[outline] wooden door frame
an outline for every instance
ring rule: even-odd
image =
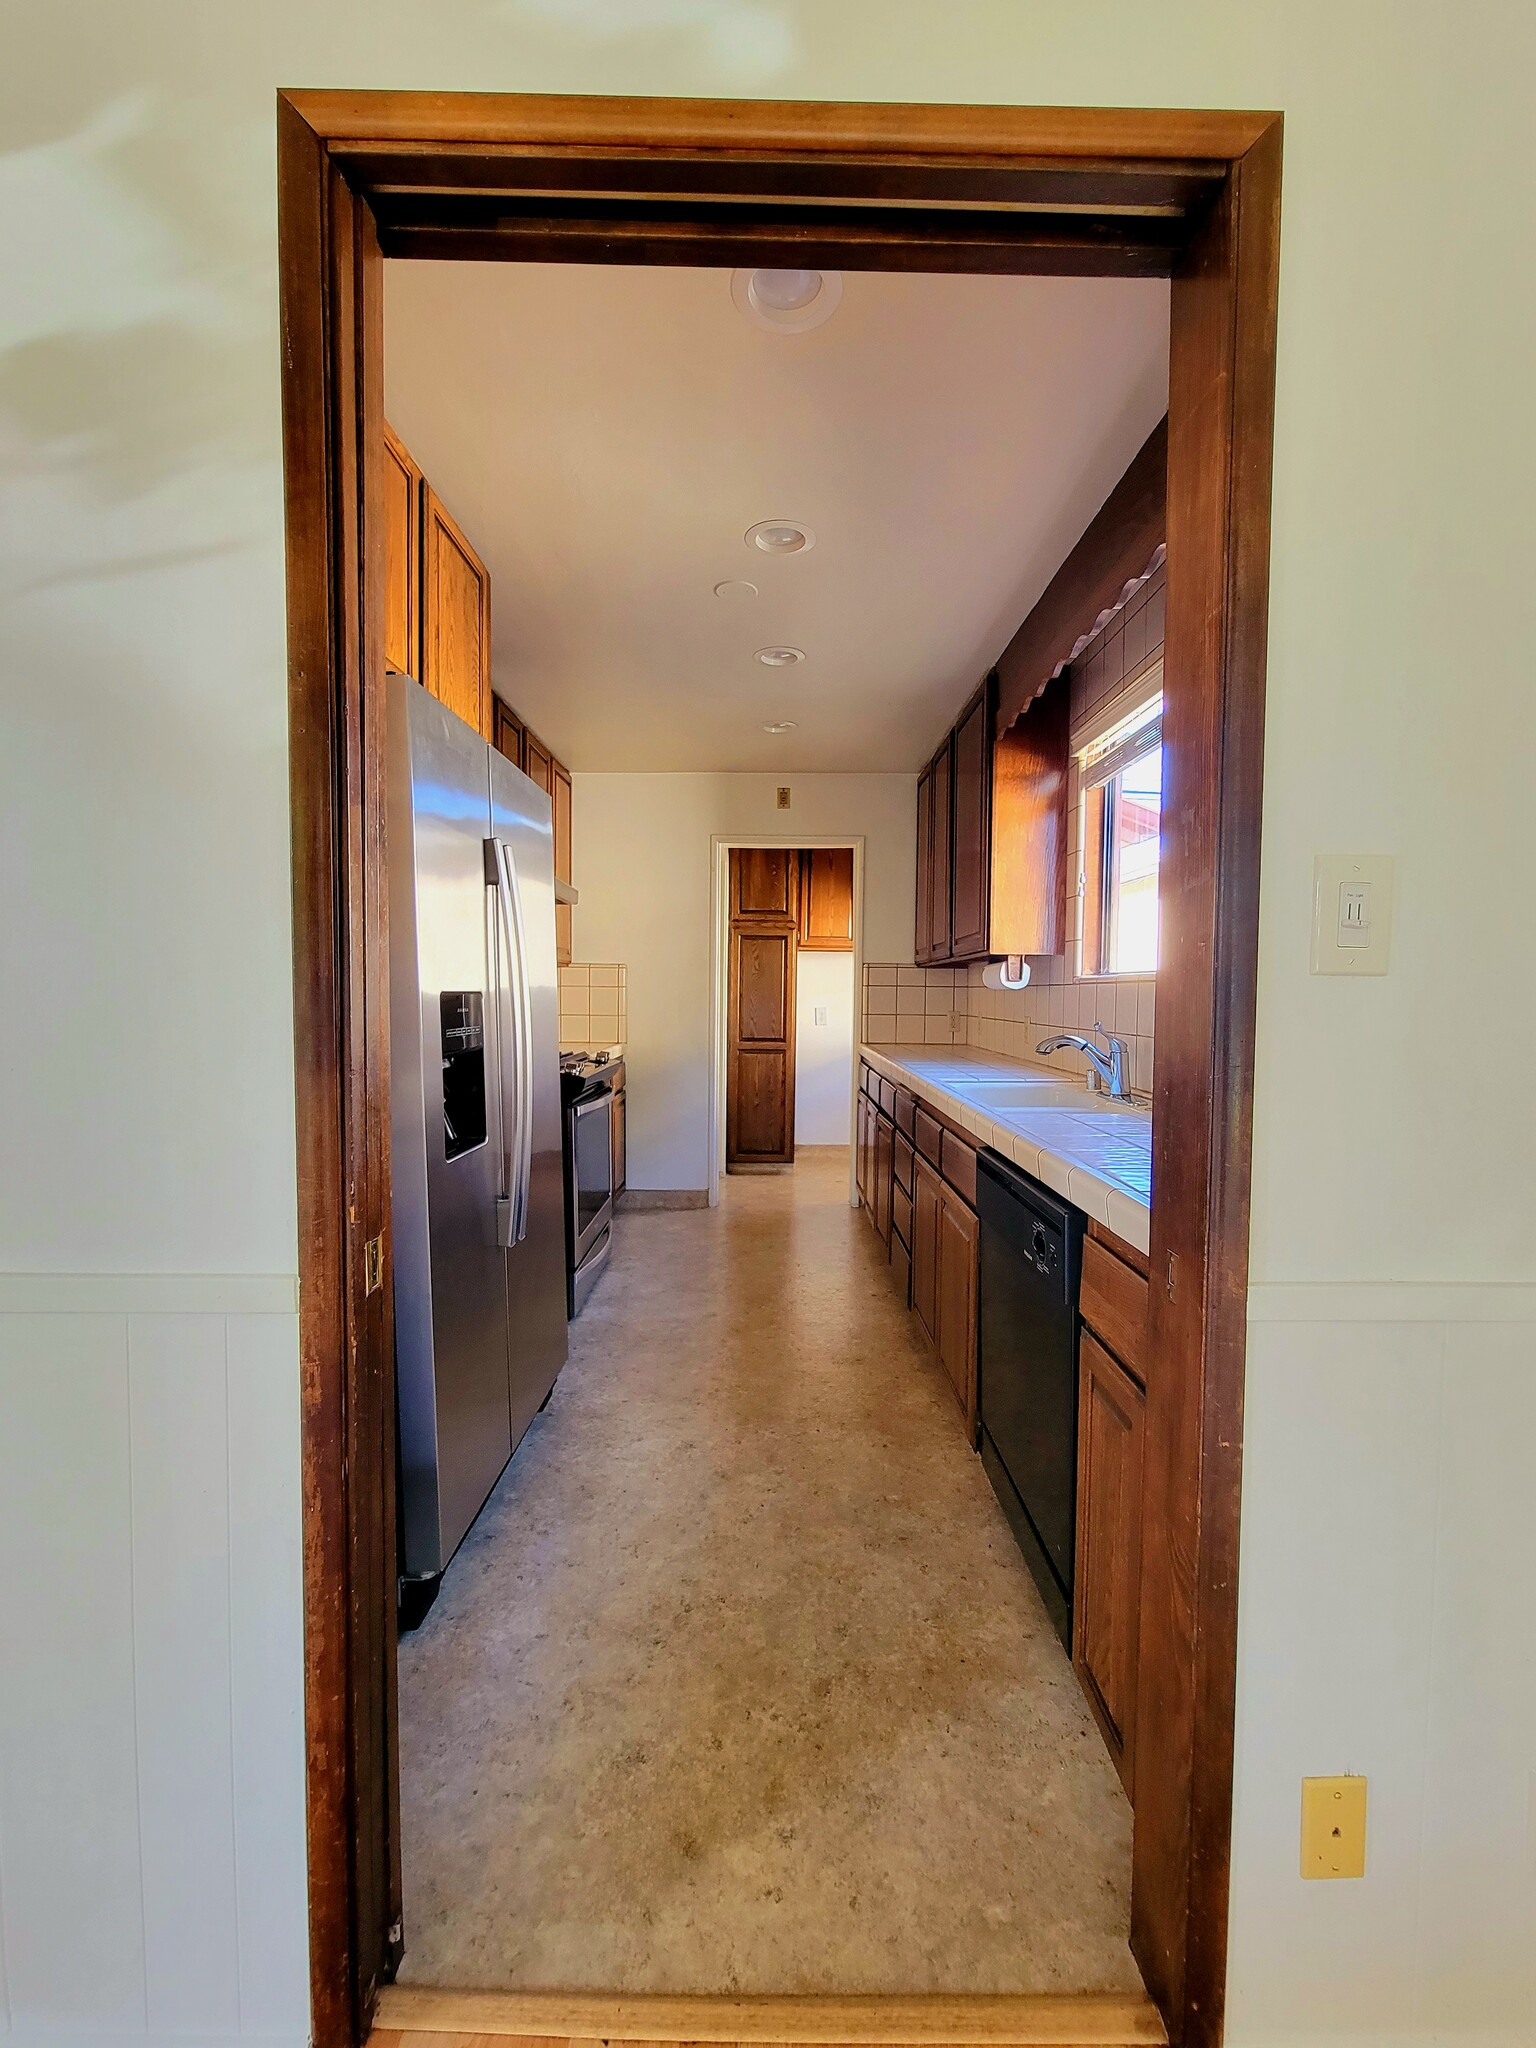
[[[854,1142],[852,1124],[858,1080],[860,1002],[862,993],[864,876],[866,841],[864,834],[732,834],[711,835],[711,973],[710,982],[709,1207],[718,1206],[721,1179],[726,1169],[726,1109],[728,1077],[730,912],[729,901],[729,856],[732,850],[850,848],[853,855],[853,953],[855,992],[855,1028],[850,1080],[850,1146]],[[850,1205],[857,1206],[856,1163],[850,1158]]]
[[[810,262],[853,268],[1172,277],[1163,969],[1160,976],[1132,1948],[1176,2043],[1220,2041],[1225,1985],[1236,1657],[1237,1568],[1282,120],[1274,113],[964,107],[337,91],[283,92],[278,99],[279,262],[289,613],[310,1911],[313,2033],[319,2048],[349,2048],[366,2034],[378,1985],[399,1955],[393,1633],[392,1336],[387,1258],[388,1122],[379,678],[381,668],[382,255],[705,264]],[[386,1242],[383,1286],[371,1285],[370,1241]]]

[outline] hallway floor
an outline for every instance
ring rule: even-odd
[[[1130,1808],[940,1373],[895,1294],[876,1239],[847,1201],[847,1151],[809,1151],[790,1173],[728,1178],[717,1210],[622,1215],[612,1264],[572,1332],[571,1362],[454,1563],[427,1622],[399,1648],[407,1984],[651,1991],[1140,1991],[1128,1949]]]

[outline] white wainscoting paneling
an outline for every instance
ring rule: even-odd
[[[73,1310],[68,1276],[52,1276],[42,1306],[0,1315],[0,1555],[26,1565],[9,1575],[0,1697],[0,2022],[16,2041],[64,2037],[303,2042],[308,2032],[303,1780],[298,1347],[294,1313],[249,1312],[250,1285],[234,1288],[235,1312],[212,1309],[209,1281],[82,1279]]]

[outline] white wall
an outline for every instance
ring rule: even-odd
[[[763,774],[594,774],[573,772],[573,880],[580,897],[573,928],[576,959],[623,960],[627,967],[628,1176],[632,1188],[699,1189],[709,1185],[709,1129],[712,836],[804,833],[810,838],[845,834],[865,837],[864,944],[874,958],[911,957],[915,898],[915,775],[794,775],[790,811],[776,809],[777,777]]]
[[[840,1145],[849,1143],[853,1084],[852,1056],[855,1018],[853,953],[828,953],[801,950],[796,957],[796,1049],[795,1140],[798,1145]]]
[[[291,1936],[302,1859],[292,1322],[259,1368],[233,1338],[180,1353],[200,1427],[216,1440],[221,1386],[273,1399],[261,1432],[228,1425],[231,1580],[207,1566],[221,1527],[207,1458],[139,1461],[159,1429],[131,1389],[136,1278],[232,1333],[250,1277],[294,1275],[273,92],[281,84],[1281,107],[1287,112],[1255,1161],[1254,1277],[1233,1908],[1234,2042],[1529,2037],[1533,1911],[1531,1526],[1533,1263],[1528,1117],[1471,1041],[1487,1020],[1518,1050],[1535,1007],[1527,751],[1533,607],[1531,495],[1532,209],[1526,150],[1536,13],[1516,0],[1171,0],[1156,9],[1114,0],[661,0],[630,10],[579,0],[279,0],[241,10],[188,0],[10,0],[4,33],[0,397],[4,716],[0,1269],[54,1275],[47,1305],[8,1281],[0,1438],[51,1512],[9,1533],[8,1585],[27,1588],[28,1638],[0,1658],[0,2023],[23,2035],[302,2033],[303,1953]],[[1319,848],[1398,853],[1393,973],[1366,985],[1308,978],[1311,855]],[[1372,1774],[1371,1871],[1361,1884],[1302,1886],[1296,1874],[1297,1777],[1352,1766]],[[207,1726],[225,1642],[235,1824],[212,1789],[217,1763],[167,1769]],[[697,1139],[650,1132],[657,1177],[702,1181]],[[189,1722],[153,1681],[174,1659],[196,1671]],[[181,1527],[199,1531],[182,1570],[158,1564]],[[901,959],[906,938],[869,933],[869,958]],[[708,966],[680,950],[688,1004]],[[589,931],[587,958],[638,960]],[[90,1796],[62,1800],[60,1756]],[[231,2002],[228,1958],[254,1964]]]

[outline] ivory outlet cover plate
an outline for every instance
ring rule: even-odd
[[[1302,1782],[1301,1876],[1305,1879],[1359,1878],[1364,1876],[1367,1782],[1363,1776],[1305,1778]]]

